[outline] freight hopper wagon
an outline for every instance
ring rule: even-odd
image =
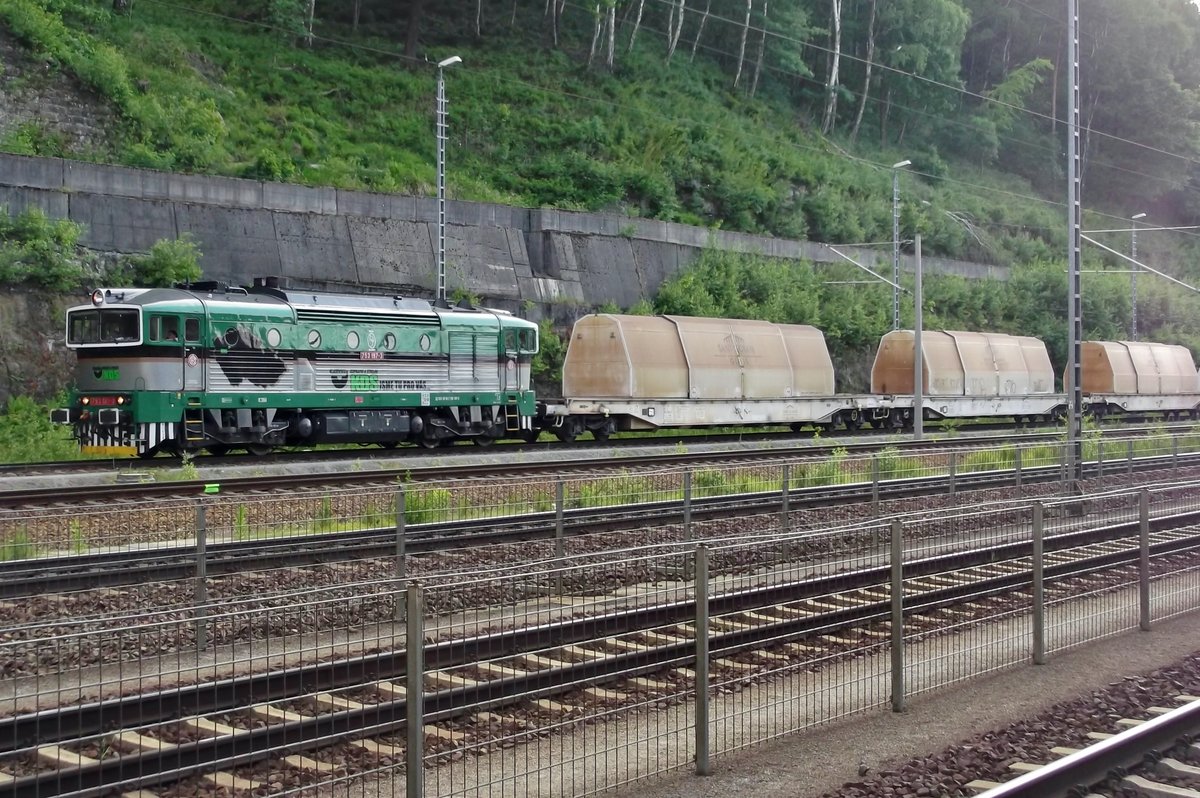
[[[789,425],[798,428],[807,424],[858,424],[863,413],[876,403],[870,397],[840,396],[834,392],[834,370],[822,332],[811,326],[776,324],[760,321],[665,316],[655,317],[597,314],[576,321],[563,364],[563,404],[546,407],[547,420],[561,439],[570,440],[587,430],[600,440],[617,431],[686,427]]]
[[[1081,366],[1081,388],[1086,396],[1089,412],[1099,418],[1127,413],[1150,414],[1167,418],[1196,418],[1200,407],[1200,381],[1190,351],[1183,346],[1144,342],[1087,341],[1082,343]]]
[[[1044,343],[1036,338],[993,333],[947,331],[925,331],[922,335],[924,417],[928,419],[1012,417],[1016,422],[1042,420],[1056,416],[1062,411],[1063,397],[1055,392],[1054,371]],[[913,331],[899,330],[883,335],[872,369],[872,393],[911,410],[914,398],[914,365],[915,337]]]
[[[329,443],[374,443],[388,447],[407,441],[431,447],[465,438],[484,444],[503,436],[529,437],[537,404],[530,387],[530,362],[538,346],[536,325],[500,312],[465,307],[438,309],[425,300],[397,297],[319,294],[281,289],[260,278],[251,289],[208,283],[172,288],[96,290],[90,304],[67,310],[66,343],[79,357],[70,406],[52,411],[52,421],[69,425],[86,453],[150,455],[207,449],[218,453],[237,446],[259,454],[278,446]]]

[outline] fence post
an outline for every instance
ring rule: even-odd
[[[395,571],[396,587],[394,593],[395,597],[394,618],[396,622],[402,622],[405,618],[406,603],[401,594],[402,586],[407,573],[406,564],[406,491],[401,487],[396,491],[395,500]]]
[[[195,582],[194,586],[195,614],[195,634],[197,650],[203,650],[207,645],[206,605],[207,601],[207,522],[206,507],[202,501],[198,501],[196,505],[195,554]]]
[[[1179,458],[1179,441],[1177,437],[1172,436],[1172,466],[1173,478],[1178,478]]]
[[[1014,448],[1014,458],[1015,486],[1019,496],[1021,493],[1023,472],[1022,474],[1022,450],[1019,445]]]
[[[956,498],[956,478],[957,456],[957,452],[952,450],[949,455],[949,494],[951,498]]]
[[[872,455],[871,462],[871,477],[872,481],[871,500],[872,513],[877,516],[879,512],[880,494],[879,486],[880,478],[880,469],[877,455]]]
[[[406,713],[406,798],[422,798],[424,785],[423,755],[424,751],[424,645],[423,590],[421,584],[413,582],[408,585],[406,596],[406,689],[405,693]]]
[[[560,596],[563,592],[562,575],[562,561],[565,555],[564,530],[564,483],[561,479],[556,481],[555,498],[555,556],[556,560],[555,571],[555,593]]]
[[[782,534],[787,535],[790,531],[790,464],[785,463],[782,467],[781,502],[781,530]]]
[[[1139,624],[1141,631],[1149,631],[1151,627],[1149,550],[1149,491],[1144,488],[1139,491]]]
[[[1032,633],[1033,661],[1035,665],[1045,664],[1045,614],[1044,591],[1044,506],[1040,501],[1033,504],[1032,553],[1033,628]]]
[[[693,537],[692,516],[693,471],[689,469],[683,474],[683,533],[685,542],[691,542]],[[683,581],[690,581],[692,577],[693,560],[685,554],[683,562]]]
[[[891,704],[893,712],[903,712],[905,706],[904,665],[905,661],[903,619],[903,524],[898,520],[893,520],[891,527],[891,543],[890,547],[891,569]]]
[[[1103,479],[1104,475],[1104,441],[1102,436],[1098,436],[1096,440],[1097,458],[1097,472],[1098,478]]]
[[[709,729],[710,705],[709,684],[709,548],[701,544],[695,548],[695,689],[696,697],[695,720],[695,739],[696,773],[702,776],[711,775]]]

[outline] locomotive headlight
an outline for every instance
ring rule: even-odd
[[[115,402],[119,405],[123,405],[126,401],[124,396],[118,396]]]
[[[96,289],[91,296],[91,300],[94,305],[98,306],[103,304],[104,300],[104,294],[102,289]]]
[[[80,399],[80,403],[83,405],[89,405],[90,403],[90,398],[85,396]]]

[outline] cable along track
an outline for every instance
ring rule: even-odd
[[[318,762],[307,754],[348,738],[377,756],[400,756],[400,745],[366,739],[407,730],[410,651],[388,651],[258,673],[0,718],[0,755],[22,752],[42,764],[34,772],[0,781],[0,796],[42,796],[64,792],[101,796],[118,783],[127,790],[196,776],[265,760],[301,756],[299,768]],[[538,624],[482,631],[472,636],[435,640],[420,648],[425,732],[450,747],[466,733],[443,724],[465,716],[504,728],[517,722],[505,714],[518,704],[527,710],[570,714],[564,695],[620,704],[621,696],[655,691],[654,685],[694,678],[698,606],[686,586],[679,597],[655,605],[629,608],[616,598],[601,612],[576,618],[568,603],[557,618]],[[706,605],[708,649],[715,671],[756,679],[789,656],[823,648],[836,655],[837,641],[851,635],[883,640],[891,613],[889,567],[870,567],[766,585],[718,584]],[[904,564],[904,613],[911,619],[964,607],[982,623],[994,613],[989,604],[1029,586],[1032,543],[1013,542],[914,559]],[[1099,579],[1114,569],[1136,568],[1141,558],[1138,521],[1048,535],[1044,541],[1047,586],[1068,580]],[[1200,549],[1200,511],[1162,516],[1150,521],[1149,553],[1157,564]],[[113,746],[102,759],[80,754],[74,741],[89,738],[111,740]],[[298,711],[315,703],[324,714]]]

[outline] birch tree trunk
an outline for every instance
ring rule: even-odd
[[[756,62],[754,76],[750,92],[751,98],[755,95],[759,81],[764,60],[765,48],[765,41],[767,33],[768,8],[769,0],[764,0],[762,12],[762,29]]]
[[[476,0],[476,5],[475,24],[474,26],[476,39],[481,38],[481,27],[482,5],[482,0]]]
[[[711,5],[712,0],[708,0],[705,10],[700,22],[693,44],[691,51],[690,62],[694,60],[699,42],[702,36],[704,28],[710,13]]]
[[[354,0],[352,24],[352,31],[357,32],[360,20],[361,4],[361,0]]]
[[[633,28],[628,46],[628,51],[631,51],[634,45],[635,40],[639,30],[643,15],[644,10],[645,0],[639,0],[637,8],[637,12]]]
[[[852,140],[857,141],[869,95],[875,49],[875,26],[877,6],[877,0],[870,0],[867,36],[867,43],[864,81],[852,133]]]
[[[752,12],[753,0],[746,0],[746,11],[740,43],[737,69],[734,84],[735,88],[739,86],[740,79],[743,69],[746,43],[750,22]]]
[[[601,14],[601,8],[599,3],[596,3],[594,10],[594,22],[593,35],[589,54],[588,63],[589,68],[592,66],[595,56],[602,29],[604,18]]]
[[[616,7],[615,3],[610,3],[607,15],[608,42],[606,60],[607,67],[610,72],[614,69],[615,59],[615,37],[616,15]]]
[[[675,21],[674,28],[668,30],[669,40],[669,48],[667,58],[668,64],[672,59],[682,32],[686,4],[686,0],[679,0],[678,7],[678,17]],[[675,16],[675,10],[673,5],[672,10],[672,16]]]
[[[831,59],[826,89],[827,94],[822,124],[822,133],[827,135],[836,122],[837,102],[837,92],[839,80],[841,37],[842,0],[831,0],[831,20],[832,24],[831,39]]]

